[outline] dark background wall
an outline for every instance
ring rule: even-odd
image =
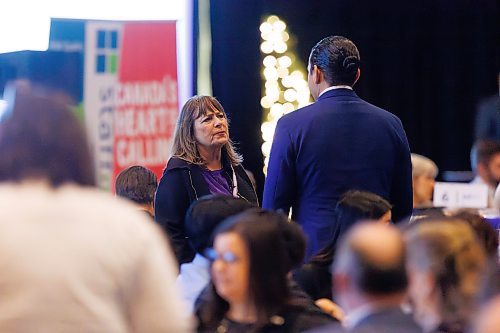
[[[406,130],[412,151],[428,156],[436,162],[441,170],[470,170],[469,153],[473,140],[473,127],[476,104],[480,99],[498,92],[497,77],[498,72],[499,8],[497,0],[422,0],[418,1],[329,0],[255,0],[251,1],[213,0],[211,4],[212,37],[213,41],[212,75],[214,95],[219,98],[231,117],[231,134],[245,156],[245,166],[256,174],[259,189],[263,184],[260,124],[262,120],[260,101],[262,85],[261,76],[260,32],[259,28],[262,18],[270,14],[276,14],[287,23],[288,30],[295,38],[299,58],[306,64],[311,47],[322,38],[331,35],[343,35],[353,40],[360,50],[362,76],[355,89],[360,97],[397,115],[401,119]]]

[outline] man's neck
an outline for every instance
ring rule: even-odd
[[[380,296],[362,295],[358,294],[356,297],[352,297],[346,310],[346,322],[348,326],[354,326],[364,318],[370,314],[383,309],[394,308],[400,307],[405,298],[405,293],[394,293],[389,295]]]
[[[338,89],[346,89],[353,90],[351,86],[347,85],[335,85],[333,86],[329,86],[325,88],[322,90],[321,91],[318,97],[322,95],[328,91]]]

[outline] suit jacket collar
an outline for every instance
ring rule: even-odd
[[[316,102],[320,101],[324,99],[335,97],[344,97],[342,96],[350,97],[354,97],[358,98],[357,94],[352,90],[351,89],[339,88],[340,89],[336,89],[330,90],[324,93],[320,96],[317,98]]]
[[[382,307],[380,308],[371,308],[370,311],[365,312],[363,317],[358,318],[358,321],[352,326],[357,327],[365,325],[369,325],[375,322],[380,321],[379,317],[384,317],[399,318],[409,316],[402,311],[400,307]],[[383,321],[387,319],[382,319]]]

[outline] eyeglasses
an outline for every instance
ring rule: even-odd
[[[219,260],[223,261],[224,263],[228,263],[228,264],[237,262],[240,258],[230,251],[226,251],[221,253],[217,253],[213,248],[209,248],[204,251],[204,253],[205,257],[209,259],[212,262]]]

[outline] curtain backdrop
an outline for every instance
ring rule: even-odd
[[[397,115],[402,120],[413,152],[428,156],[436,162],[441,170],[470,170],[469,153],[472,144],[475,109],[480,99],[498,92],[497,80],[498,66],[498,42],[500,17],[496,0],[424,0],[418,1],[328,0],[298,1],[284,0],[255,0],[251,1],[213,0],[211,4],[212,43],[212,78],[214,95],[219,98],[231,117],[231,136],[238,142],[245,159],[245,166],[255,173],[260,191],[263,183],[260,127],[262,116],[260,104],[261,88],[260,20],[268,14],[275,14],[286,21],[290,33],[296,37],[298,55],[305,64],[311,47],[322,38],[331,35],[343,35],[355,41],[361,55],[361,78],[355,89],[360,97]]]

